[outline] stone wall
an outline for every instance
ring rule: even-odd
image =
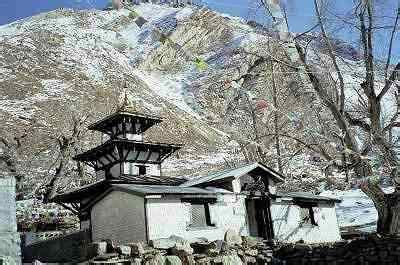
[[[43,262],[55,263],[72,262],[77,262],[86,260],[87,251],[87,247],[90,241],[90,235],[86,230],[78,232],[56,238],[51,239],[34,243],[23,247],[22,254],[23,262],[32,262],[36,260]]]
[[[178,236],[174,236],[152,240],[148,244],[142,243],[134,243],[116,246],[111,240],[91,243],[88,249],[88,259],[89,264],[107,263],[120,264],[151,265],[155,264],[162,265],[191,265],[200,264],[204,265],[219,264],[223,265],[260,264],[284,264],[275,262],[272,257],[272,249],[266,245],[263,241],[255,238],[237,235],[232,229],[226,233],[225,241],[219,240],[210,242],[200,238],[193,242],[188,241]]]
[[[400,237],[379,237],[371,235],[367,237],[346,241],[339,242],[331,244],[318,245],[292,244],[281,245],[276,248],[274,252],[274,257],[286,261],[286,265],[300,265],[304,264],[311,265],[318,265],[322,264],[327,265],[357,265],[361,264],[370,265],[393,265],[400,264]]]
[[[16,211],[15,195],[15,189],[16,185],[15,178],[11,177],[5,178],[0,178],[0,264],[20,264],[21,262],[20,253],[20,242],[19,235],[17,232]]]

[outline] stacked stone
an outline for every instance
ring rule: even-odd
[[[88,254],[90,259],[89,264],[124,264],[147,265],[210,265],[214,264],[229,265],[254,264],[272,264],[272,249],[259,239],[250,237],[242,237],[230,230],[225,234],[225,240],[220,240],[209,242],[204,239],[199,239],[192,241],[188,241],[180,237],[174,236],[167,238],[163,238],[150,241],[148,245],[143,243],[133,243],[119,246],[115,246],[111,241],[93,242],[88,249]]]
[[[274,250],[274,256],[282,260],[285,260],[287,265],[296,264],[303,264],[312,265],[316,264],[337,265],[341,264],[346,265],[366,264],[371,265],[400,265],[400,237],[396,236],[391,237],[371,236],[351,240],[338,242],[330,244],[316,244],[312,245],[300,244],[284,244],[277,246]]]

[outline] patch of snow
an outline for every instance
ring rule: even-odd
[[[61,96],[65,93],[64,92],[68,87],[68,85],[64,84],[62,80],[48,79],[44,79],[41,81],[43,88],[43,89],[46,95],[53,96]]]
[[[340,227],[357,226],[363,226],[362,230],[369,232],[376,231],[376,224],[378,217],[378,215],[373,203],[372,200],[359,189],[351,189],[353,190],[341,191],[337,190],[333,191],[325,191],[318,195],[341,199],[343,202],[336,204],[336,210]],[[384,193],[390,193],[394,191],[393,187],[383,188]]]
[[[185,90],[184,86],[183,77],[178,75],[173,76],[168,74],[152,72],[152,73],[145,72],[134,68],[133,73],[141,79],[157,94],[163,98],[167,100],[176,106],[183,111],[201,120],[201,118],[187,103],[185,99]]]
[[[163,17],[169,16],[170,15],[176,13],[176,18],[179,19],[183,19],[191,15],[192,13],[191,8],[187,7],[183,8],[178,8],[170,7],[166,5],[159,5],[153,4],[143,3],[134,7],[135,11],[139,13],[140,15],[146,19],[151,22],[155,21]]]

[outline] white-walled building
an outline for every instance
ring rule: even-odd
[[[276,184],[284,180],[283,176],[272,169],[260,163],[254,163],[192,179],[163,177],[161,164],[167,157],[180,148],[180,145],[144,142],[142,135],[148,128],[161,122],[161,118],[138,113],[126,107],[90,126],[89,129],[96,130],[108,135],[108,140],[101,145],[75,157],[75,159],[88,164],[94,168],[99,179],[96,183],[82,187],[77,190],[57,195],[52,201],[62,204],[79,214],[82,230],[90,230],[92,241],[111,239],[119,244],[124,243],[144,241],[176,235],[187,239],[204,238],[211,240],[223,239],[226,231],[231,229],[242,235],[248,235],[265,239],[292,242],[302,240],[309,243],[341,240],[335,210],[337,200],[305,193],[292,193],[282,194],[276,192]]]

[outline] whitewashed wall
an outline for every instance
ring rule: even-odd
[[[214,240],[223,239],[226,231],[232,229],[243,235],[248,235],[246,210],[245,205],[245,197],[241,195],[220,195],[215,204],[210,204],[210,212],[211,222],[216,226],[203,229],[188,229],[188,225],[190,221],[190,204],[182,203],[179,198],[175,199],[148,199],[146,207],[148,222],[148,233],[149,239],[164,238],[174,235],[180,236],[190,240],[195,238],[204,237],[210,240]]]
[[[132,175],[138,175],[139,173],[139,168],[136,166],[145,165],[146,167],[146,174],[149,175],[156,176],[160,176],[161,174],[161,168],[159,164],[145,164],[141,163],[125,162],[124,165],[124,172],[125,174],[129,174],[130,171],[129,168],[132,167]]]
[[[289,202],[282,202],[272,202],[271,208],[275,237],[278,241],[289,242],[295,242],[302,239],[304,242],[309,243],[332,242],[341,240],[334,203],[327,204],[323,203],[318,204],[318,207],[313,207],[315,214],[315,220],[318,226],[310,226],[300,227],[300,207]]]

